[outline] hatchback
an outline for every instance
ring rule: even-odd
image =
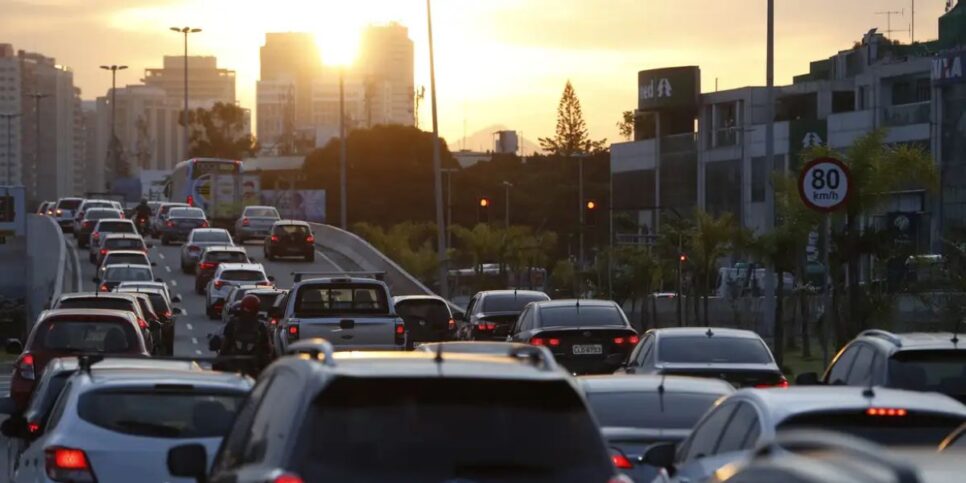
[[[181,250],[180,259],[182,273],[191,274],[195,272],[198,261],[201,257],[202,253],[207,247],[220,246],[230,246],[234,245],[231,235],[226,230],[218,228],[196,228],[190,232]]]
[[[235,223],[234,228],[234,233],[237,238],[239,243],[244,244],[248,239],[261,238],[269,235],[275,222],[281,218],[275,207],[269,206],[247,206]]]
[[[122,265],[113,265],[105,266],[103,272],[93,277],[93,282],[98,284],[98,290],[102,292],[108,292],[112,290],[120,283],[130,281],[156,281],[160,283],[161,279],[155,278],[151,266],[124,264]]]
[[[183,207],[177,207],[169,210],[166,220],[160,228],[160,236],[162,245],[168,245],[174,241],[187,239],[188,235],[196,228],[207,228],[209,225],[204,211],[199,208]]]

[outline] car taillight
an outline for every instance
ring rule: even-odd
[[[102,255],[106,255],[108,251],[107,249],[101,249],[99,253]]]
[[[401,345],[405,343],[406,333],[404,322],[402,319],[396,319],[395,324],[394,330],[395,342],[396,345]]]
[[[100,233],[98,232],[96,232],[92,234],[92,239],[94,240],[98,240],[100,237]]]
[[[639,336],[635,335],[633,335],[628,338],[628,343],[636,345],[639,341]]]
[[[622,454],[618,453],[612,453],[611,456],[611,460],[615,467],[619,469],[633,469],[633,465],[627,457]]]
[[[161,315],[165,318],[169,318],[173,315],[172,311],[168,310],[164,310]]]
[[[140,318],[137,319],[138,326],[142,329],[146,329],[148,326],[147,322],[144,320]]]
[[[210,262],[202,262],[198,267],[202,270],[206,270],[213,269],[217,266],[216,263]]]
[[[308,235],[305,240],[307,242],[305,243],[313,244],[315,240],[314,236]]]
[[[89,228],[93,225],[92,221],[86,220],[88,221],[84,221],[82,224],[84,228]]]
[[[489,322],[481,321],[476,325],[476,329],[479,331],[491,331],[495,330],[496,326],[497,325],[493,322]]]
[[[21,356],[15,365],[20,374],[21,377],[28,380],[34,380],[36,376],[34,362],[34,355],[27,353]]]
[[[201,222],[200,227],[205,228],[209,227],[209,225],[207,221],[202,221],[202,224]]]
[[[187,248],[189,252],[196,252],[200,251],[200,247],[193,245],[189,245]]]
[[[225,282],[221,280],[216,280],[213,285],[214,285],[215,288],[218,289],[222,288],[225,284]]]
[[[269,240],[273,243],[275,243],[279,242],[280,238],[276,235],[272,235]]]
[[[39,423],[33,422],[32,421],[27,423],[27,429],[30,434],[35,434],[39,433],[41,429],[41,425]]]
[[[186,204],[188,204],[190,206],[194,206],[194,200],[193,196],[189,195],[186,198]]]
[[[83,450],[60,447],[50,447],[45,449],[45,468],[47,476],[52,480],[60,482],[92,483],[96,481],[86,455]]]
[[[244,226],[248,226],[250,225],[250,221],[247,217],[242,219],[242,225]]]
[[[271,319],[270,320],[270,325],[275,326],[278,324],[278,320],[277,318],[273,318]]]
[[[405,333],[405,329],[404,325],[396,323],[395,328],[395,333],[396,335],[400,335]]]
[[[867,415],[874,416],[902,417],[907,415],[908,411],[905,409],[899,408],[869,408],[866,412]]]
[[[456,327],[456,321],[452,318],[448,320],[448,329],[450,330],[454,330]]]
[[[287,338],[289,342],[299,339],[300,333],[299,324],[289,324],[286,329]]]
[[[535,337],[530,339],[530,345],[542,346],[547,345],[545,346],[558,347],[560,344],[560,339],[556,338],[549,338]]]
[[[753,387],[757,388],[789,388],[789,382],[783,375],[778,382],[774,384],[758,384]]]
[[[273,483],[303,483],[303,479],[296,475],[288,473],[286,473],[276,477],[273,481]]]
[[[107,283],[102,283],[99,287],[99,291],[103,292],[107,292],[110,291],[110,288]]]
[[[172,221],[170,220],[166,222],[166,226],[170,227],[174,227],[175,225],[176,224]]]

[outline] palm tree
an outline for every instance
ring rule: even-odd
[[[732,213],[725,213],[717,218],[701,210],[695,210],[695,224],[690,243],[690,252],[689,257],[695,269],[695,279],[700,281],[698,294],[703,298],[703,323],[708,326],[708,298],[713,280],[717,272],[717,261],[724,256],[735,238],[736,228],[736,222]]]

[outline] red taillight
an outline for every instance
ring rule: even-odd
[[[248,217],[242,219],[242,225],[244,226],[248,226],[250,225],[250,221]]]
[[[623,345],[625,342],[625,338],[623,337],[615,337],[613,340],[614,343],[618,345]]]
[[[635,335],[633,335],[628,338],[628,342],[631,344],[635,344],[636,345],[639,341],[639,336]]]
[[[866,411],[866,415],[873,416],[902,417],[907,415],[908,413],[906,409],[896,408],[870,408]]]
[[[200,247],[192,245],[188,246],[188,251],[191,252],[196,252],[200,251]]]
[[[274,326],[278,324],[278,319],[276,318],[272,318],[270,321],[270,325]]]
[[[111,289],[110,288],[107,283],[102,283],[99,288],[99,291],[103,292],[107,292]]]
[[[101,249],[100,252],[101,255],[106,255],[108,251],[107,249]]]
[[[531,345],[540,346],[542,346],[546,344],[546,340],[544,338],[538,337],[534,337],[529,340]]]
[[[218,289],[222,288],[225,284],[225,282],[221,280],[217,280],[214,282],[214,286],[217,290]]]
[[[209,225],[207,221],[202,221],[200,227],[205,228],[209,227]]]
[[[549,338],[535,337],[530,339],[530,344],[540,346],[545,346],[556,347],[560,346],[561,341],[557,338]]]
[[[611,457],[612,462],[616,468],[621,469],[634,469],[632,464],[623,454],[617,453],[613,453]]]
[[[395,334],[397,335],[401,335],[405,333],[405,328],[403,324],[399,324],[395,325]]]
[[[174,221],[169,220],[169,221],[166,222],[166,226],[170,227],[174,227],[175,225]]]
[[[59,447],[50,447],[45,450],[45,468],[48,478],[57,481],[67,481],[81,483],[90,483],[96,481],[90,467],[87,457],[83,450]]]
[[[147,322],[140,318],[137,319],[138,326],[142,329],[146,329],[148,326]]]
[[[39,423],[33,422],[28,422],[27,427],[27,429],[30,434],[35,434],[40,432],[41,426]]]
[[[93,240],[98,240],[100,237],[100,233],[98,232],[96,232],[91,235],[91,236]]]
[[[287,473],[277,476],[273,481],[273,483],[303,483],[303,480],[299,477],[292,474]]]
[[[164,310],[161,315],[165,318],[169,318],[174,314],[169,310]]]
[[[774,384],[758,384],[753,387],[757,388],[789,388],[789,382],[786,378],[782,376],[778,382]]]
[[[314,236],[308,235],[305,240],[307,242],[305,243],[313,244],[315,240]]]
[[[192,195],[188,195],[186,198],[186,204],[188,204],[190,206],[194,206],[194,199]]]
[[[453,319],[449,319],[448,322],[448,329],[450,330],[454,330],[456,327],[456,321]]]
[[[275,243],[279,242],[280,238],[276,235],[272,235],[269,240],[273,243]]]
[[[287,326],[286,331],[288,341],[292,341],[298,339],[300,335],[299,325],[295,324],[291,324]]]
[[[84,228],[88,228],[92,226],[94,224],[89,220],[83,222],[83,226]]]
[[[481,321],[476,325],[476,329],[479,331],[491,331],[495,330],[496,326],[496,324],[492,322],[487,322]]]
[[[16,367],[19,372],[21,377],[28,380],[34,380],[36,375],[34,363],[34,355],[27,353],[22,355],[16,364]]]
[[[203,263],[199,264],[199,268],[202,270],[208,270],[213,269],[217,267],[217,264],[212,262],[201,262]]]

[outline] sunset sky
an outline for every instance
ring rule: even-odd
[[[702,67],[703,91],[713,90],[716,77],[721,89],[764,83],[765,0],[434,0],[433,5],[441,133],[454,145],[466,130],[469,134],[497,123],[519,131],[530,140],[553,133],[556,105],[566,79],[572,79],[593,136],[617,140],[616,124],[621,112],[636,106],[636,72],[641,69],[696,64]],[[308,31],[317,34],[324,61],[351,53],[364,24],[397,21],[408,26],[416,49],[416,85],[429,85],[424,0],[0,0],[0,42],[11,42],[15,48],[44,53],[71,68],[86,100],[104,94],[110,85],[110,74],[96,68],[102,64],[127,64],[133,69],[119,76],[119,83],[138,83],[146,67],[160,67],[163,54],[180,55],[182,38],[167,27],[186,25],[205,29],[191,38],[191,54],[217,55],[219,66],[236,70],[240,105],[253,109],[259,63],[258,50],[267,31]],[[886,30],[886,17],[875,12],[905,9],[905,15],[892,18],[893,37],[908,42],[909,0],[776,0],[776,82],[789,83],[793,75],[807,71],[808,63],[848,47],[872,26]],[[915,37],[922,40],[935,38],[945,0],[918,1]],[[429,106],[421,111],[422,126],[429,126]]]

